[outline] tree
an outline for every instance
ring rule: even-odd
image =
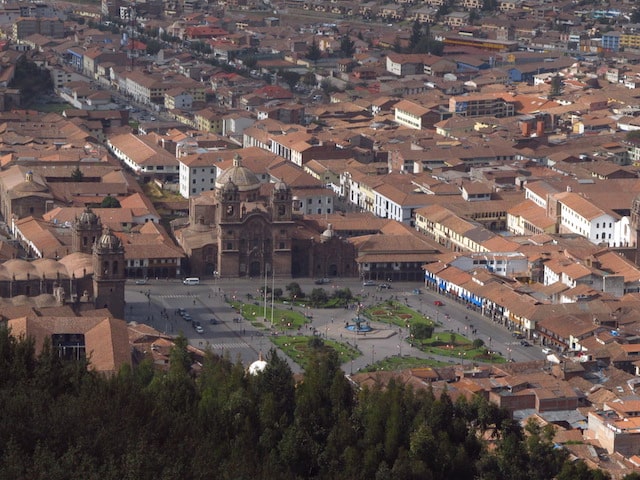
[[[290,300],[291,299],[297,298],[299,299],[304,298],[304,293],[301,288],[299,284],[296,282],[290,282],[285,288],[289,293]]]
[[[117,198],[107,195],[103,200],[100,205],[101,208],[121,208],[121,205]]]
[[[340,50],[343,57],[350,58],[354,56],[355,50],[355,43],[351,39],[348,34],[342,36],[340,44]]]
[[[149,38],[146,42],[146,53],[149,55],[156,55],[161,49],[161,44],[159,41]]]
[[[433,325],[429,325],[424,323],[418,323],[411,326],[410,331],[411,336],[416,339],[427,339],[432,337],[434,329]]]
[[[551,78],[551,82],[548,97],[550,99],[558,97],[562,94],[562,79],[558,73]]]
[[[299,82],[300,78],[300,74],[289,70],[285,70],[280,73],[280,75],[282,78],[287,84],[292,91],[298,82]]]
[[[313,305],[317,306],[325,303],[328,301],[328,297],[327,293],[324,288],[314,288],[310,295],[310,299]]]
[[[314,36],[314,38],[311,44],[308,49],[306,54],[306,58],[307,58],[315,63],[316,62],[321,58],[322,54],[321,50],[320,50]]]
[[[306,85],[311,86],[315,86],[317,82],[315,74],[310,71],[305,73],[302,77],[301,81]]]
[[[249,56],[247,56],[242,59],[242,63],[246,68],[251,70],[256,68],[258,62],[256,57],[252,55]]]
[[[77,182],[82,182],[84,177],[84,175],[82,171],[79,166],[75,166],[77,167],[72,171],[71,175],[72,181]]]
[[[497,0],[484,0],[482,4],[482,11],[489,12],[497,10],[498,4]]]
[[[478,338],[477,338],[473,340],[472,345],[474,349],[478,349],[483,347],[484,346],[484,342],[482,339]]]
[[[424,33],[423,31],[422,24],[416,19],[412,26],[411,37],[410,35],[409,47],[412,52],[418,45],[423,37]]]

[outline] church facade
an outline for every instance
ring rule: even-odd
[[[215,190],[190,199],[189,225],[176,233],[177,239],[187,254],[190,274],[202,276],[217,275],[228,278],[271,276],[289,278],[293,276],[351,276],[355,270],[355,251],[349,243],[331,235],[323,237],[321,232],[308,232],[293,214],[294,198],[291,188],[283,182],[261,183],[253,172],[242,165],[240,157],[235,157],[233,165],[218,177]],[[327,265],[328,259],[334,262]]]

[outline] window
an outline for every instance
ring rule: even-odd
[[[227,244],[226,249],[228,250],[232,250],[232,244],[231,242],[227,242]]]
[[[280,242],[279,245],[279,249],[285,249],[285,244],[284,242]]]
[[[312,199],[308,199],[307,202],[309,205],[312,204]]]
[[[192,181],[192,185],[193,183],[195,185],[197,180],[195,179],[193,179]]]
[[[192,188],[191,194],[192,193],[194,193],[195,195],[196,191],[196,188]]]

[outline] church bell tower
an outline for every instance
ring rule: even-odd
[[[125,260],[124,247],[118,238],[105,226],[102,234],[93,246],[93,265],[94,269],[93,280],[93,290],[95,309],[107,308],[115,318],[124,319],[125,277]]]

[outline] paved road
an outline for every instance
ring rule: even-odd
[[[265,355],[272,345],[268,338],[246,321],[237,321],[238,316],[224,300],[224,294],[244,301],[248,292],[257,298],[257,291],[263,283],[258,280],[241,279],[225,280],[206,280],[195,286],[185,286],[178,280],[151,280],[145,285],[137,285],[128,281],[126,289],[126,320],[149,324],[160,331],[175,335],[182,332],[194,346],[211,348],[215,352],[226,355],[233,361],[238,360],[247,365],[257,359],[261,351]],[[415,283],[396,283],[391,290],[379,290],[375,287],[365,287],[356,279],[338,279],[322,288],[329,290],[348,287],[353,293],[363,295],[363,304],[368,305],[393,297],[443,324],[443,329],[459,332],[471,339],[481,337],[490,348],[518,361],[524,361],[545,358],[538,346],[524,347],[503,327],[451,300],[445,299]],[[396,329],[383,324],[374,326],[387,331],[384,335],[352,336],[343,327],[345,322],[352,320],[355,314],[352,310],[338,309],[330,310],[295,307],[302,312],[313,316],[312,325],[323,336],[357,345],[363,355],[342,366],[346,373],[354,372],[382,358],[398,355],[438,359],[454,363],[457,359],[428,355],[407,344],[408,329]],[[199,334],[175,312],[179,308],[184,308],[204,327],[204,334]],[[310,279],[296,279],[304,292],[309,293],[318,286]],[[275,287],[284,288],[291,280],[276,280]],[[289,361],[293,372],[300,372],[299,365]],[[470,324],[478,331],[476,337],[471,334]],[[434,305],[434,300],[440,300],[445,304],[439,307]],[[414,293],[414,288],[420,288],[421,294]],[[303,329],[303,333],[310,333],[309,329]]]

